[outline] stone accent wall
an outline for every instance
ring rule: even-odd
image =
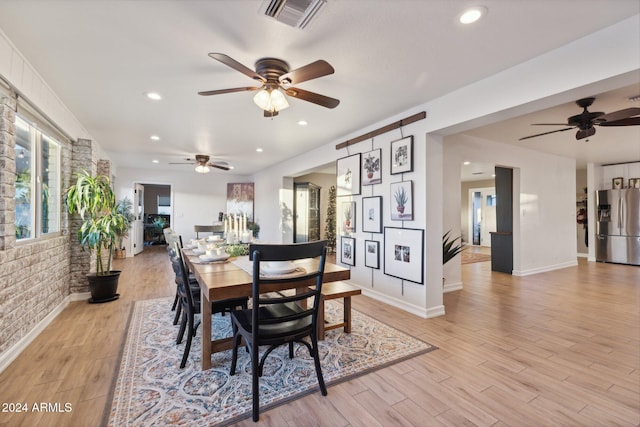
[[[62,231],[51,236],[23,242],[16,242],[14,221],[15,217],[15,114],[16,96],[8,98],[0,98],[0,354],[13,346],[64,301],[69,294],[69,251],[70,241],[67,223],[67,216],[63,211],[61,227]],[[69,180],[70,146],[62,142],[62,175],[63,185],[68,185]]]
[[[72,241],[70,249],[71,253],[70,268],[70,290],[72,293],[83,292],[88,292],[88,282],[86,276],[90,271],[95,270],[95,261],[88,251],[84,250],[77,242],[76,237],[81,226],[82,222],[78,214],[69,216],[69,228]],[[84,170],[95,176],[97,168],[92,159],[93,154],[92,141],[85,139],[79,139],[72,144],[71,168],[72,175],[70,184],[74,183],[76,179],[75,174]]]

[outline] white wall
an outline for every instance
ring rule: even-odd
[[[171,193],[172,216],[171,217],[172,229],[182,236],[185,242],[195,237],[193,226],[211,224],[218,219],[219,211],[226,212],[227,183],[242,182],[252,182],[247,176],[229,174],[224,172],[213,172],[206,174],[199,174],[193,171],[185,172],[160,172],[149,169],[118,168],[116,186],[116,192],[118,199],[127,196],[133,200],[133,183],[171,185]],[[128,241],[126,245],[128,254],[133,254]]]

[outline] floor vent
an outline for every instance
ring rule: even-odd
[[[280,22],[293,27],[303,29],[307,27],[313,19],[317,16],[319,12],[326,4],[327,0],[264,0],[259,12]]]

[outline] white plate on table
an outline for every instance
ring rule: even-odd
[[[213,235],[208,237],[208,242],[222,242],[223,240],[221,236],[217,235]]]
[[[266,274],[285,274],[293,272],[298,268],[294,263],[290,262],[266,262],[261,264],[261,268],[262,272]]]
[[[206,262],[222,261],[226,260],[230,257],[229,254],[225,253],[224,254],[218,255],[209,255],[205,254],[201,255],[198,257],[201,261]]]
[[[193,254],[198,255],[205,254],[206,250],[204,250],[195,248],[193,249],[192,250]]]

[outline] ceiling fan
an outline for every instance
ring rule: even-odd
[[[290,86],[335,73],[334,68],[324,60],[319,60],[294,70],[290,70],[287,62],[276,58],[262,58],[256,61],[254,71],[226,55],[219,53],[209,53],[210,57],[248,76],[261,84],[261,86],[242,87],[198,92],[199,95],[207,96],[246,91],[259,91],[254,97],[254,101],[264,112],[264,117],[275,117],[279,111],[288,107],[289,105],[284,94],[328,108],[335,108],[341,102],[337,99]]]
[[[227,162],[221,161],[213,162],[209,162],[210,158],[209,155],[198,154],[193,158],[187,158],[185,159],[188,163],[181,162],[177,163],[168,163],[171,164],[187,164],[196,165],[195,172],[202,173],[206,173],[210,172],[209,167],[211,167],[227,171],[231,169]]]
[[[597,132],[595,126],[631,126],[640,125],[640,114],[640,108],[635,107],[619,110],[606,114],[603,112],[589,112],[587,108],[593,104],[595,98],[591,97],[578,100],[575,104],[584,109],[582,113],[572,116],[567,119],[567,123],[536,123],[532,125],[555,126],[570,126],[565,128],[527,136],[519,139],[520,141],[531,138],[558,132],[561,132],[577,128],[576,139],[579,140],[593,135]]]

